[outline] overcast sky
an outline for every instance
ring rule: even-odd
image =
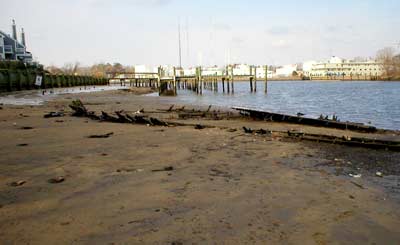
[[[400,43],[400,0],[322,0],[318,1],[306,0],[246,0],[113,0],[0,0],[0,29],[11,34],[11,20],[15,18],[19,33],[21,26],[25,28],[28,49],[41,64],[61,66],[66,63],[78,61],[85,65],[102,62],[119,62],[125,65],[144,64],[152,65],[167,64],[178,65],[178,21],[181,25],[182,61],[184,66],[217,64],[222,65],[228,62],[243,63],[280,65],[304,61],[325,59],[332,55],[348,58],[359,56],[369,57],[374,55],[378,49],[388,46],[397,47],[395,43]]]

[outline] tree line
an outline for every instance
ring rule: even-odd
[[[400,79],[400,54],[396,54],[396,52],[394,48],[390,47],[386,47],[378,51],[376,56],[376,60],[380,62],[382,62],[384,71],[384,79],[391,80],[397,79],[396,80]]]
[[[119,63],[109,64],[111,63],[103,63],[95,64],[91,66],[81,66],[79,62],[73,63],[66,63],[63,67],[49,66],[44,69],[53,74],[75,75],[90,76],[102,78],[100,77],[106,77],[107,72],[108,73],[134,72],[134,66],[124,66]]]

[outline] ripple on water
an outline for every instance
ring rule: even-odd
[[[380,128],[393,129],[400,130],[400,82],[362,81],[345,82],[337,81],[331,82],[309,81],[270,81],[268,83],[269,89],[269,93],[265,96],[263,82],[259,82],[257,93],[249,93],[249,82],[239,82],[235,83],[235,95],[222,95],[222,87],[220,83],[218,94],[208,91],[203,91],[203,96],[197,96],[193,93],[189,91],[178,91],[179,96],[175,99],[185,103],[204,105],[212,104],[218,106],[230,107],[237,106],[250,107],[256,109],[295,115],[300,111],[310,117],[317,117],[321,114],[328,115],[336,114],[341,121],[352,121],[364,123],[369,123]]]

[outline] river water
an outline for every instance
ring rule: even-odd
[[[203,90],[203,96],[198,96],[193,92],[180,90],[176,99],[180,102],[199,105],[213,105],[225,107],[229,107],[238,106],[274,112],[295,115],[299,112],[303,113],[307,117],[317,118],[322,114],[331,116],[334,114],[338,117],[340,121],[348,121],[359,122],[372,125],[380,128],[400,130],[400,82],[358,81],[322,81],[268,81],[268,94],[264,94],[264,82],[257,82],[257,93],[250,93],[249,82],[235,82],[234,87],[235,93],[230,95],[222,93],[222,88],[220,83],[218,93],[211,91]]]
[[[258,81],[257,93],[250,93],[249,82],[234,82],[235,94],[222,93],[222,87],[220,82],[218,92],[203,90],[203,95],[197,95],[193,91],[183,90],[178,90],[178,97],[163,98],[170,103],[179,102],[183,104],[207,106],[211,105],[228,108],[236,106],[245,107],[273,112],[295,115],[300,112],[307,117],[316,118],[322,114],[331,116],[335,114],[341,121],[348,121],[359,122],[372,125],[379,128],[400,130],[400,82],[358,81],[346,82],[336,81],[268,81],[268,94],[264,94],[264,82]],[[39,105],[46,101],[54,99],[60,94],[91,92],[120,89],[127,87],[113,86],[98,86],[94,87],[84,87],[64,88],[48,90],[44,93],[40,90],[23,91],[0,95],[0,104],[29,105]],[[149,96],[158,96],[158,94],[153,94]]]

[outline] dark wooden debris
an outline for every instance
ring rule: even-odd
[[[396,151],[400,151],[400,141],[392,141],[373,139],[368,138],[354,137],[344,136],[340,137],[329,135],[313,134],[296,131],[288,131],[287,134],[288,137],[301,140],[306,140],[310,141],[323,142],[329,143],[346,145],[363,147],[377,149],[384,149]]]
[[[171,105],[169,109],[166,111],[171,112],[173,109],[174,105]]]
[[[73,110],[73,114],[71,115],[78,117],[86,117],[90,118],[94,120],[100,120],[100,117],[96,115],[95,114],[94,112],[90,111],[88,111],[81,101],[82,100],[75,100],[68,106]]]
[[[349,182],[356,186],[360,188],[361,189],[365,189],[362,185],[357,183],[353,181],[351,181]]]
[[[87,137],[89,138],[108,138],[114,134],[115,133],[111,132],[109,133],[98,135],[91,135]]]
[[[198,124],[196,126],[195,124],[195,129],[201,130],[202,129],[206,128],[204,125]]]
[[[126,112],[122,111],[115,111],[116,116],[110,114],[104,111],[102,111],[100,116],[98,116],[92,111],[88,111],[87,109],[80,100],[75,100],[77,101],[73,101],[70,107],[73,111],[72,116],[83,117],[87,117],[95,120],[107,122],[120,123],[124,123],[141,124],[153,126],[168,126],[171,124],[166,122],[159,119],[153,117],[149,117],[143,114],[139,114],[131,115]],[[142,108],[140,111],[144,111]]]
[[[156,172],[169,171],[173,171],[174,169],[174,167],[170,166],[166,166],[168,167],[165,167],[161,169],[156,169],[152,170],[152,172]]]
[[[25,180],[21,180],[19,181],[15,181],[10,183],[9,185],[13,187],[21,186],[25,184],[27,182]]]
[[[255,119],[278,122],[285,122],[306,125],[333,128],[363,132],[375,132],[377,131],[376,127],[371,126],[367,126],[363,124],[350,122],[341,122],[333,120],[325,119],[321,119],[307,118],[299,116],[295,116],[269,112],[256,110],[240,107],[233,107],[233,109],[239,111],[241,115],[248,116]]]
[[[65,178],[62,176],[57,176],[59,177],[52,178],[48,180],[48,183],[55,184],[57,184],[65,181]]]
[[[62,112],[50,112],[46,114],[45,113],[44,118],[50,118],[59,117],[63,117],[64,115],[64,113]]]
[[[254,130],[250,128],[243,127],[244,132],[250,134],[259,134],[264,135],[273,133],[271,131],[262,129]]]

